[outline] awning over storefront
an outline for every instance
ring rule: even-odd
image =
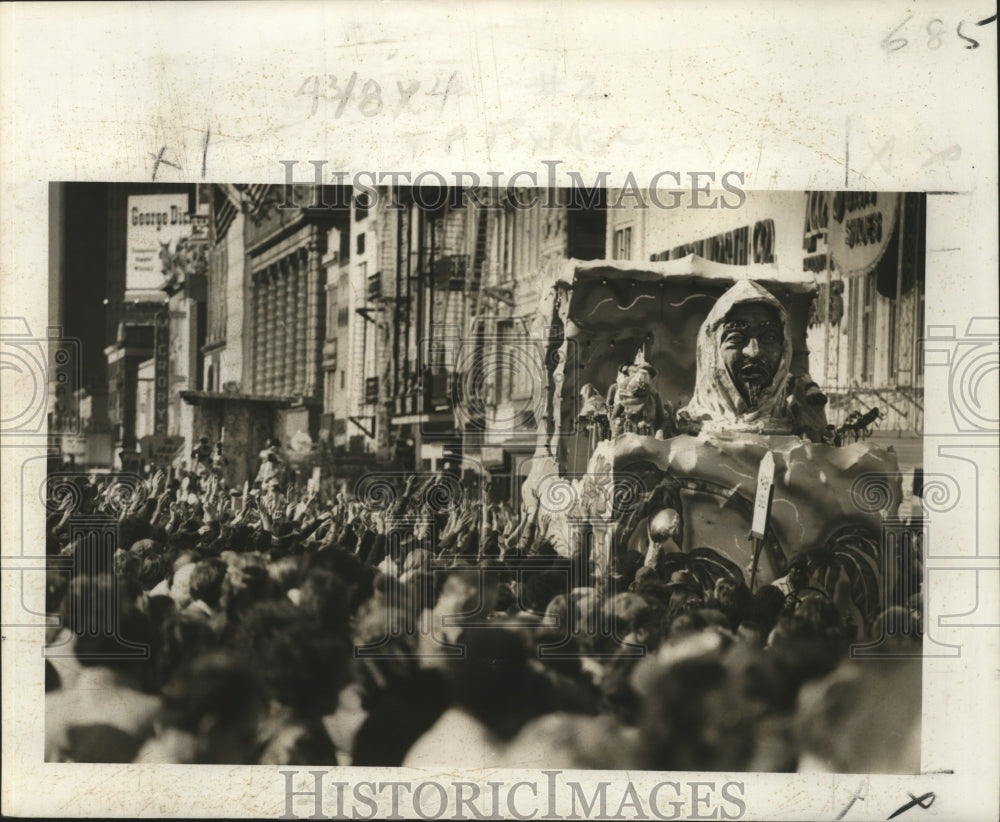
[[[190,405],[199,406],[228,403],[268,405],[279,408],[289,407],[299,402],[298,398],[289,396],[257,395],[251,395],[222,392],[192,391],[183,391],[179,393],[183,400]]]

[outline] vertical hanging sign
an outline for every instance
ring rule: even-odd
[[[154,327],[154,434],[161,435],[166,435],[168,431],[169,383],[169,353],[170,315],[168,310],[162,310],[155,315]]]

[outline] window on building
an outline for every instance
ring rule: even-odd
[[[367,296],[368,302],[376,302],[382,298],[382,280],[380,271],[370,276],[366,277],[367,289]]]
[[[437,373],[441,373],[445,371],[446,365],[446,346],[444,342],[440,340],[431,340],[429,347],[429,359],[432,369]]]
[[[355,220],[360,221],[366,218],[372,204],[370,196],[364,192],[360,192],[354,197],[355,207]]]
[[[613,251],[614,259],[631,259],[631,227],[626,227],[616,231],[614,237],[614,246]]]
[[[855,277],[849,281],[848,317],[847,332],[849,336],[848,362],[850,366],[848,379],[861,385],[871,385],[875,377],[876,347],[876,304],[877,296],[875,272]]]
[[[876,275],[874,271],[864,276],[863,282],[862,301],[860,314],[861,328],[862,361],[859,379],[862,384],[870,384],[874,381],[875,359],[877,341],[875,333],[876,327]]]
[[[925,296],[923,283],[922,281],[917,284],[916,304],[915,338],[919,340],[923,338],[925,326]],[[923,387],[924,368],[915,365],[914,369],[915,385]],[[915,364],[920,362],[915,354],[914,359]]]
[[[503,269],[504,279],[509,279],[513,274],[513,269],[515,232],[514,217],[513,213],[504,212],[503,217],[504,242],[503,251]]]
[[[330,371],[326,373],[324,381],[324,411],[328,410],[332,408],[334,403],[334,383],[335,371]]]
[[[212,250],[208,269],[209,285],[209,293],[213,296],[208,305],[207,338],[209,342],[225,341],[226,335],[227,309],[226,298],[228,262],[228,252],[226,243],[222,242]]]
[[[500,403],[508,402],[511,398],[513,387],[513,382],[517,369],[517,358],[512,344],[513,340],[513,327],[511,321],[501,321],[497,327],[497,340],[498,344],[496,348],[497,364],[494,372],[495,378],[495,402]]]
[[[346,370],[340,370],[340,390],[345,390],[346,386]]]
[[[544,352],[536,350],[537,345],[531,342],[527,330],[530,316],[521,318],[512,322],[510,333],[510,345],[518,347],[520,351],[527,352],[528,356],[535,358],[540,358],[544,356]],[[518,400],[531,397],[533,392],[537,390],[534,376],[529,369],[516,367],[513,371],[510,392],[511,399]]]
[[[898,332],[897,321],[897,299],[889,299],[885,301],[887,305],[887,323],[888,327],[887,344],[887,353],[888,373],[886,382],[891,384],[896,382],[899,370],[898,355],[899,346],[897,344],[896,337]]]
[[[356,240],[356,253],[359,255],[363,255],[365,252],[365,238],[366,236],[364,232],[362,232],[357,235]]]
[[[366,377],[364,387],[364,405],[374,405],[378,403],[378,376]]]
[[[326,335],[328,339],[332,335],[332,330],[335,326],[337,318],[338,302],[336,298],[336,291],[331,291],[329,297],[327,306],[326,327],[327,332]]]

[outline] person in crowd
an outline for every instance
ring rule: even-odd
[[[178,667],[172,679],[163,688],[163,707],[155,722],[156,732],[141,748],[133,761],[150,764],[254,764],[257,760],[257,728],[266,706],[262,687],[253,669],[237,657],[224,653],[209,651]]]
[[[191,455],[193,462],[196,476],[202,481],[212,473],[212,462],[213,450],[210,444],[208,436],[201,436],[198,443],[193,449]]]
[[[259,602],[252,606],[241,624],[235,640],[237,648],[263,676],[268,707],[258,727],[259,764],[332,766],[338,764],[335,747],[323,724],[323,718],[335,711],[340,690],[346,683],[348,651],[344,638],[325,630],[321,623],[304,613],[287,599]]]
[[[488,767],[498,760],[505,746],[529,720],[555,709],[548,681],[531,663],[524,640],[517,630],[469,627],[457,636],[465,653],[451,659],[445,670],[452,704],[431,728],[415,742],[403,761],[404,767],[441,767],[455,762],[454,740],[462,739],[462,764],[466,767]]]
[[[81,668],[76,677],[47,692],[45,698],[45,757],[48,762],[130,763],[146,740],[153,735],[155,718],[160,710],[161,698],[149,689],[149,670],[145,664],[153,644],[153,634],[149,620],[118,586],[110,575],[81,575],[72,580],[66,591],[61,614],[75,640],[70,651]]]
[[[212,474],[221,479],[229,462],[224,453],[224,444],[220,441],[217,442],[210,461]]]
[[[255,481],[257,487],[263,489],[274,488],[282,483],[284,464],[281,454],[281,444],[279,439],[273,437],[268,440],[266,448],[259,453],[260,465]]]
[[[913,773],[919,771],[921,714],[920,687],[921,663],[918,644],[910,649],[910,655],[892,658],[892,649],[885,648],[888,658],[844,661],[825,677],[806,683],[801,689],[795,721],[799,752],[798,771],[803,772],[846,773]]]

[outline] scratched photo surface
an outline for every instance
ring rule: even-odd
[[[45,755],[48,762],[496,768],[509,765],[600,770],[914,773],[920,770],[923,592],[923,368],[914,352],[925,309],[926,195],[916,193],[744,191],[735,176],[694,175],[685,188],[454,186],[303,186],[290,163],[287,184],[51,183],[51,325],[76,344],[53,348],[54,378],[47,414],[51,448],[42,498],[46,507],[46,612],[59,615],[46,634]]]

